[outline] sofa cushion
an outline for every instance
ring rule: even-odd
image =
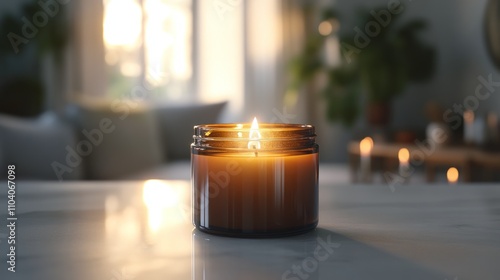
[[[68,147],[74,146],[76,142],[76,138],[71,127],[65,123],[53,113],[48,112],[35,119],[24,119],[2,115],[0,118],[0,137],[1,147],[0,152],[3,164],[16,164],[16,179],[23,179],[54,180],[66,180],[81,179],[83,174],[83,168],[80,162],[73,164],[67,164],[68,152]],[[6,176],[6,172],[0,172],[0,178],[4,179]]]
[[[222,102],[218,103],[206,104],[201,103],[195,104],[171,105],[156,105],[154,110],[160,127],[161,139],[166,158],[170,161],[175,160],[186,160],[190,158],[190,145],[193,141],[193,126],[200,124],[205,124],[216,123],[220,116],[222,110],[225,106],[227,102]]]
[[[155,167],[163,162],[163,153],[159,138],[158,127],[152,110],[142,105],[128,103],[112,103],[96,104],[79,104],[80,141],[86,141],[92,144],[92,152],[88,154],[86,164],[87,178],[101,180],[122,178],[129,174]]]

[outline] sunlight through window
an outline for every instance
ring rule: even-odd
[[[104,39],[106,50],[106,62],[109,67],[109,91],[111,96],[123,96],[137,84],[142,85],[153,92],[153,96],[180,99],[189,92],[192,75],[192,8],[190,0],[104,0]]]
[[[141,21],[142,19],[141,8],[135,0],[105,0],[104,3],[105,7],[104,26],[104,41],[107,47],[115,47],[132,48],[138,44],[139,42],[141,30]]]

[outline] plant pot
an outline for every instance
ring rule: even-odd
[[[370,102],[367,106],[366,115],[368,124],[372,125],[373,126],[385,126],[389,123],[391,116],[391,107],[389,102]]]

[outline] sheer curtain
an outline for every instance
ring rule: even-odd
[[[245,33],[244,26],[246,1],[225,0],[221,1],[210,1],[196,0],[195,31],[196,37],[195,51],[196,85],[197,97],[204,102],[230,101],[222,121],[229,122],[235,122],[240,121],[241,115],[245,107],[243,101],[245,90],[244,85]]]
[[[92,98],[104,98],[106,95],[107,77],[106,72],[106,67],[104,59],[103,30],[103,9],[102,0],[78,0],[78,5],[77,12],[75,16],[75,38],[76,57],[74,66],[76,77],[73,100],[85,97]]]

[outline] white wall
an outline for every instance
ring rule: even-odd
[[[444,0],[446,1],[435,1],[417,2],[408,4],[407,13],[403,16],[414,17],[424,17],[429,23],[429,30],[425,35],[425,39],[436,47],[438,56],[436,73],[432,81],[425,85],[413,86],[402,96],[396,101],[395,108],[396,117],[394,125],[425,125],[426,121],[417,105],[423,105],[427,99],[435,99],[443,104],[447,108],[451,108],[454,103],[462,103],[467,96],[473,95],[478,84],[477,76],[481,75],[485,77],[493,73],[493,80],[500,81],[500,71],[495,68],[487,52],[483,30],[483,20],[486,2],[485,0],[475,1],[460,0],[462,1]],[[500,113],[500,88],[497,93],[487,100],[480,103],[477,114],[484,114],[491,110]],[[406,113],[412,117],[404,117]]]
[[[281,71],[283,46],[282,47],[283,35],[281,22],[281,1],[277,0],[252,0],[246,2],[246,36],[245,85],[245,120],[250,121],[255,115],[262,122],[272,122],[275,118],[273,112],[284,110],[280,104],[283,97],[283,76]]]

